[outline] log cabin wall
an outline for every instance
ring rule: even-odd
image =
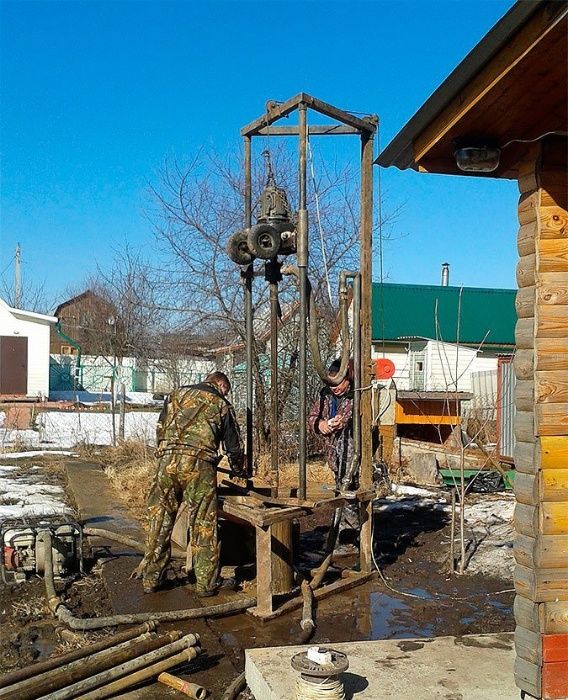
[[[515,483],[516,506],[515,511],[515,590],[516,648],[515,677],[518,687],[537,698],[556,699],[568,697],[568,205],[566,165],[567,142],[565,138],[549,137],[530,149],[519,172],[519,230],[517,242],[520,259],[517,268],[518,281],[515,371],[517,376],[515,433],[516,437],[515,460],[517,471]]]

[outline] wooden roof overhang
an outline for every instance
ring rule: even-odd
[[[540,0],[533,2],[520,0],[491,30],[433,94],[378,157],[376,163],[385,167],[394,165],[401,169],[411,168],[426,172],[510,178],[517,178],[517,168],[529,145],[526,141],[537,139],[548,132],[560,132],[565,135],[568,129],[568,3],[564,0]],[[496,171],[488,173],[465,173],[458,169],[454,156],[456,146],[496,146],[502,149],[500,164]]]

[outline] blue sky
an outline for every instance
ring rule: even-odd
[[[146,216],[148,183],[156,182],[164,157],[187,158],[203,145],[233,152],[240,147],[239,127],[262,113],[266,99],[285,99],[303,90],[345,109],[380,114],[383,147],[471,48],[512,5],[512,0],[390,1],[229,1],[75,0],[71,2],[22,0],[1,0],[0,33],[1,157],[0,272],[8,267],[17,241],[22,244],[23,274],[44,281],[53,300],[110,260],[111,250],[126,241],[152,249],[151,225]],[[438,284],[440,263],[451,262],[452,283],[474,286],[514,287],[517,188],[515,182],[417,174],[392,168],[381,172],[387,211],[403,205],[385,250],[385,271],[390,281]],[[341,157],[358,156],[356,147],[341,151]]]

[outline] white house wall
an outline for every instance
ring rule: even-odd
[[[425,352],[426,362],[425,373],[426,371],[425,391],[456,391],[471,392],[472,388],[471,375],[473,364],[476,358],[476,351],[462,346],[436,341],[429,341],[426,345]],[[456,374],[457,376],[457,388],[456,385]]]
[[[42,396],[47,396],[49,392],[49,369],[50,317],[33,314],[34,318],[26,317],[26,311],[19,314],[18,310],[7,307],[3,302],[0,306],[0,335],[28,339],[27,376],[27,395],[31,397]]]

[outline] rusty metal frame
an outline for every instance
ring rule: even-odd
[[[371,299],[372,277],[373,179],[373,141],[378,125],[378,117],[372,114],[361,118],[302,92],[282,103],[269,101],[265,113],[241,129],[244,145],[245,190],[244,195],[244,224],[247,229],[252,225],[252,139],[256,136],[298,136],[299,144],[298,160],[299,204],[297,234],[297,256],[299,272],[300,298],[300,350],[298,362],[299,370],[299,499],[306,499],[306,444],[307,416],[306,393],[307,349],[307,272],[309,256],[308,227],[308,214],[306,206],[307,176],[307,142],[309,136],[355,135],[361,138],[360,172],[361,176],[360,205],[361,212],[360,231],[360,256],[361,306],[359,322],[361,337],[360,365],[357,385],[363,390],[371,384]],[[254,349],[252,293],[253,269],[252,263],[243,272],[245,287],[247,406],[247,456],[249,467],[252,468],[253,443],[253,358]],[[372,484],[372,410],[370,394],[360,393],[361,441],[360,488],[362,493],[368,492]],[[361,499],[362,526],[361,531],[361,573],[372,571],[371,529],[372,501],[368,497]],[[339,122],[335,124],[308,125],[308,109]],[[290,126],[274,125],[296,111],[299,115],[299,124]],[[278,417],[273,409],[271,413],[271,435],[278,435]],[[277,369],[273,351],[271,360],[272,387],[277,387]],[[272,460],[277,459],[278,451],[274,448]],[[271,317],[275,312],[275,304],[271,304]],[[277,403],[273,395],[271,402],[273,408]],[[277,470],[278,465],[272,464],[272,471]]]

